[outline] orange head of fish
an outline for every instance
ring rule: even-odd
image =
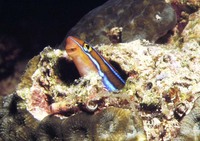
[[[81,54],[82,52],[81,48],[78,46],[82,46],[84,43],[85,42],[75,37],[69,36],[66,40],[66,47],[65,48],[67,53],[72,59]]]
[[[81,40],[75,37],[69,36],[66,40],[66,46],[65,48],[67,53],[69,57],[71,57],[79,72],[81,76],[82,76],[86,75],[92,71],[98,72],[97,71],[97,70],[95,66],[89,58],[85,53],[83,50],[84,41]]]

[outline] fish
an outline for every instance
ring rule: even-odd
[[[125,84],[125,81],[120,75],[117,71],[101,54],[94,48],[84,41],[78,38],[72,36],[68,36],[66,40],[66,44],[65,48],[67,53],[69,57],[71,57],[81,76],[84,76],[92,72],[92,71],[97,72],[102,79],[102,81],[104,85],[108,91],[118,91],[118,90],[123,88]]]

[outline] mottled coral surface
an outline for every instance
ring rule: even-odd
[[[181,31],[178,24],[174,29],[174,34],[169,38],[169,42],[165,44],[158,44],[152,43],[146,40],[136,40],[125,43],[117,43],[106,45],[102,44],[98,44],[94,46],[121,74],[126,80],[126,85],[120,90],[116,92],[108,92],[104,87],[98,74],[90,72],[86,77],[81,77],[71,59],[63,49],[53,49],[47,46],[41,53],[30,60],[26,70],[16,90],[16,94],[5,97],[0,97],[0,121],[0,140],[12,140],[16,139],[25,140],[29,139],[36,140],[101,140],[136,140],[141,141],[146,140],[151,141],[165,140],[163,141],[178,140],[185,141],[190,140],[198,141],[200,137],[199,124],[200,75],[199,68],[200,64],[199,19],[200,15],[197,7],[193,8],[198,12],[188,14],[187,21],[185,26]],[[175,1],[171,1],[180,7],[182,3]],[[191,6],[191,2],[187,2],[187,6]],[[23,132],[30,129],[29,133]],[[183,18],[184,15],[178,15]]]
[[[41,54],[30,61],[29,67],[17,89],[17,93],[26,101],[25,104],[27,108],[36,118],[41,119],[50,114],[57,114],[63,116],[69,116],[81,112],[91,113],[95,114],[108,107],[116,107],[124,109],[128,109],[141,116],[137,118],[143,121],[142,127],[146,134],[147,140],[158,140],[162,139],[167,140],[174,138],[178,135],[181,126],[180,122],[193,106],[193,102],[199,95],[200,76],[199,71],[199,55],[200,49],[199,44],[195,41],[191,43],[184,43],[182,49],[172,45],[160,45],[152,44],[146,41],[137,40],[129,43],[123,43],[115,45],[109,45],[95,46],[106,58],[118,64],[128,77],[124,88],[118,92],[114,92],[114,93],[106,91],[101,82],[101,78],[96,74],[91,73],[90,75],[81,78],[72,70],[73,66],[65,68],[63,71],[61,66],[57,64],[61,62],[66,66],[70,65],[70,59],[64,51],[58,49],[54,50],[50,48],[46,48]],[[97,106],[98,108],[91,112],[91,106]],[[70,78],[67,74],[69,72]],[[69,77],[70,81],[67,81]]]
[[[109,0],[103,5],[91,11],[87,14],[68,32],[66,37],[70,35],[76,36],[88,42],[93,45],[100,44],[100,43],[104,44],[108,44],[112,43],[112,39],[108,38],[111,30],[116,27],[122,28],[121,35],[121,42],[125,42],[130,41],[137,39],[146,39],[154,42],[159,38],[167,33],[171,29],[175,26],[176,22],[176,16],[175,12],[171,6],[163,0]]]

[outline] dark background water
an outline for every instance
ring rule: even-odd
[[[49,45],[52,47],[56,47],[61,43],[64,38],[66,34],[83,16],[91,10],[106,2],[107,0],[50,0],[0,0],[0,86],[2,81],[10,76],[14,77],[15,72],[21,69],[23,70],[26,62],[43,50],[43,48]],[[22,62],[26,60],[24,65],[16,66],[17,62]],[[11,84],[6,84],[5,89],[6,87]]]
[[[23,57],[29,57],[36,54],[43,49],[46,45],[55,46],[60,44],[68,30],[76,24],[80,19],[84,15],[91,10],[107,1],[108,0],[94,0],[96,1],[88,0],[0,0],[0,38],[6,40],[7,42],[10,40],[24,50],[22,50]]]

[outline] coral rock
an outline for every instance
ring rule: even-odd
[[[122,0],[109,0],[104,4],[91,11],[87,14],[68,32],[66,37],[70,35],[76,36],[94,45],[99,44],[109,44],[113,41],[108,38],[111,29],[115,27],[122,27],[123,29],[121,33],[122,42],[126,42],[138,39],[146,39],[152,41],[156,41],[160,37],[164,35],[171,29],[175,26],[176,22],[176,15],[172,7],[163,0]]]
[[[180,140],[184,141],[191,140],[196,141],[200,140],[200,97],[195,101],[193,109],[191,110],[189,114],[185,116],[181,122],[180,133],[178,137],[176,139],[177,141]]]

